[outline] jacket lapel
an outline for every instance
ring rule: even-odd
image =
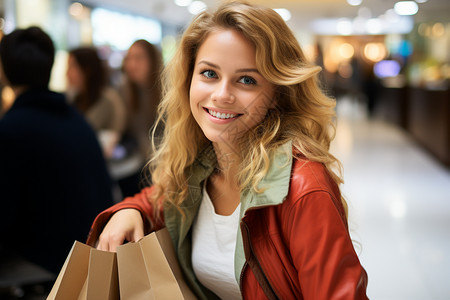
[[[241,203],[240,220],[244,217],[247,211],[255,209],[263,208],[267,206],[278,205],[284,201],[288,193],[292,166],[292,142],[287,142],[278,148],[274,154],[268,171],[265,177],[263,178],[258,186],[263,192],[258,194],[252,191],[245,191],[241,196]],[[245,264],[245,255],[241,227],[240,225],[237,235],[235,254],[235,276],[238,283],[240,282],[240,278]]]
[[[188,196],[180,206],[182,213],[173,205],[164,207],[165,224],[174,242],[180,266],[190,287],[197,295],[201,295],[200,299],[218,299],[215,295],[201,285],[196,279],[193,269],[191,259],[192,241],[190,232],[194,220],[199,209],[202,197],[202,187],[204,182],[212,172],[216,164],[216,156],[212,144],[208,144],[196,159],[193,164],[190,171],[188,181]]]

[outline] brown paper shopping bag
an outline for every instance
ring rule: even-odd
[[[184,281],[168,231],[165,227],[164,229],[152,233],[135,243],[130,243],[117,247],[117,257],[119,274],[120,290],[120,298],[126,300],[172,299],[170,300],[183,299],[197,299]]]
[[[79,242],[75,241],[73,246],[46,300],[119,300],[119,295],[117,265],[117,261],[115,253],[98,250]]]

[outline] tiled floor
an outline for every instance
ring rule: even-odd
[[[362,263],[369,275],[368,295],[370,299],[383,300],[450,300],[450,170],[441,165],[415,142],[405,131],[381,121],[366,119],[363,108],[348,99],[343,99],[338,102],[338,131],[331,151],[343,162],[345,184],[341,187],[350,207],[350,230]]]

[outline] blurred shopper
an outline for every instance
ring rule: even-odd
[[[362,72],[362,83],[361,81],[362,90],[367,102],[367,110],[369,118],[375,115],[376,106],[380,88],[381,88],[377,79],[373,71],[373,64],[366,63],[363,68],[361,74]]]
[[[130,47],[124,60],[123,67],[123,83],[120,89],[125,103],[127,115],[127,125],[121,144],[123,150],[122,173],[117,175],[121,178],[119,181],[124,196],[131,196],[140,191],[140,186],[141,172],[150,155],[151,145],[150,136],[149,132],[154,124],[157,108],[161,98],[160,75],[162,67],[162,57],[160,51],[152,44],[145,40],[137,40]]]
[[[47,90],[54,57],[54,46],[49,36],[38,27],[31,27],[27,29],[19,29],[4,37],[0,44],[0,54],[2,69],[2,80],[12,87],[17,97],[11,108],[0,121],[0,226],[1,246],[55,273],[59,272],[74,240],[85,241],[91,223],[96,214],[112,204],[111,183],[103,155],[95,134],[82,115],[66,102],[64,95]]]
[[[107,68],[99,57],[97,49],[90,47],[82,47],[69,51],[67,75],[68,83],[68,96],[78,110],[84,114],[87,120],[97,133],[98,137],[100,141],[106,158],[109,160],[113,158],[115,148],[117,143],[121,138],[125,125],[125,111],[123,103],[117,91],[108,86],[108,75]]]

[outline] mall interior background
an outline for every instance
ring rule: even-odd
[[[337,99],[337,135],[332,147],[334,154],[343,162],[345,183],[343,190],[350,206],[352,236],[361,259],[369,274],[368,296],[372,299],[450,299],[450,159],[450,0],[409,1],[405,12],[392,0],[288,0],[276,1],[258,0],[254,1],[277,9],[293,30],[309,58],[323,67],[322,77],[326,91]],[[17,28],[38,25],[50,34],[57,47],[56,60],[51,79],[52,90],[64,92],[66,87],[65,76],[68,50],[81,45],[95,45],[112,71],[111,85],[120,81],[120,68],[127,49],[137,39],[146,39],[160,48],[165,62],[169,60],[185,25],[200,10],[218,5],[219,1],[161,0],[87,0],[83,1],[57,0],[0,0],[0,37]],[[14,97],[7,86],[1,85],[0,119],[14,101]]]

